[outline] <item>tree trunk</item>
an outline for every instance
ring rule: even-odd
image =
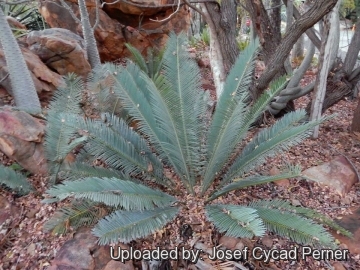
[[[0,42],[4,51],[7,66],[11,82],[12,94],[14,98],[16,106],[20,109],[32,113],[36,114],[41,113],[41,107],[34,83],[31,76],[19,46],[12,32],[4,14],[0,7]]]
[[[262,59],[267,66],[271,58],[272,57],[281,41],[280,22],[281,24],[280,12],[279,8],[271,9],[270,16],[266,10],[265,6],[263,5],[262,1],[258,0],[246,0],[247,7],[250,11],[250,15],[253,23],[255,32],[259,38],[260,43],[262,47]],[[281,2],[282,1],[271,1],[273,2],[272,6]],[[284,75],[285,70],[278,71]]]
[[[285,61],[288,56],[293,46],[303,33],[317,22],[334,7],[338,0],[317,0],[309,10],[298,18],[291,26],[287,32],[284,36],[281,42],[277,47],[268,64],[264,72],[260,77],[255,83],[254,96],[259,96],[263,92],[279,71],[283,66]],[[257,16],[261,16],[263,14],[258,13]],[[257,21],[261,21],[258,18]]]
[[[326,90],[328,74],[333,64],[338,49],[339,41],[339,35],[340,31],[339,26],[339,17],[338,12],[340,4],[340,0],[335,6],[331,13],[325,17],[324,22],[324,29],[322,39],[323,39],[320,53],[319,64],[319,72],[316,80],[310,116],[310,120],[319,120],[321,117]],[[319,131],[319,126],[315,126],[314,131],[313,138],[317,138]]]
[[[227,74],[227,73],[235,62],[239,52],[236,40],[237,5],[235,1],[221,1],[221,4],[211,2],[202,4],[202,8],[205,15],[205,19],[209,27],[210,37],[210,61],[216,89],[217,93],[217,99],[221,95],[223,87]]]
[[[85,0],[78,0],[79,10],[80,12],[83,35],[89,62],[91,66],[91,68],[95,68],[97,66],[101,64],[100,58],[94,34],[94,31],[90,23],[89,15],[87,9],[86,5]]]

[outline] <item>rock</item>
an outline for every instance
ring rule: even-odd
[[[341,196],[345,196],[350,190],[353,185],[359,181],[356,171],[350,163],[344,156],[338,156],[331,161],[318,166],[313,167],[306,170],[302,173],[305,177],[309,178],[321,184],[333,187]]]
[[[113,269],[120,270],[134,270],[133,262],[128,260],[125,264],[111,259],[109,246],[99,246],[97,243],[97,239],[91,232],[89,228],[81,228],[75,235],[73,239],[67,241],[61,248],[51,263],[50,270],[60,270],[64,269],[83,270],[87,269],[92,270],[109,270]],[[121,248],[130,250],[129,246],[120,243],[114,247],[120,246]],[[117,256],[116,250],[113,256]]]
[[[351,254],[360,254],[360,228],[359,224],[360,216],[360,208],[359,208],[352,210],[352,215],[343,216],[340,220],[336,221],[339,225],[351,232],[353,234],[353,238],[350,238],[337,233],[338,232],[332,231],[331,232],[334,237],[335,238],[339,240],[341,244],[340,247],[344,247],[349,250]]]
[[[274,181],[274,184],[278,186],[285,187],[285,188],[290,186],[290,182],[289,179],[279,179],[281,180]],[[270,175],[273,176],[280,174],[281,172],[278,168],[274,166],[274,167],[271,168],[269,172]]]
[[[291,204],[296,207],[298,206],[302,206],[300,201],[296,199],[291,199]]]
[[[135,269],[133,265],[132,261],[128,261],[125,263],[119,262],[121,261],[116,261],[112,260],[105,266],[104,270],[133,270]]]
[[[154,15],[162,11],[166,11],[169,7],[169,6],[161,7],[162,6],[173,3],[173,1],[153,0],[128,0],[130,1],[122,2],[118,2],[114,4],[107,6],[108,7],[112,9],[118,10],[126,14],[140,16],[138,15],[149,16]],[[114,2],[111,0],[105,0],[104,2],[110,3]]]
[[[11,28],[20,29],[26,30],[27,29],[25,25],[21,23],[13,17],[9,16],[6,16],[6,19]]]
[[[164,4],[164,1],[158,1],[152,0],[154,5],[147,8],[148,12],[142,12],[141,15],[132,13],[136,13],[133,6],[130,10],[126,5],[132,3],[128,0],[126,4],[122,1],[112,5],[106,5],[98,10],[99,14],[99,21],[98,25],[95,29],[95,36],[99,50],[100,56],[102,61],[113,61],[123,57],[131,56],[124,43],[131,44],[145,55],[149,47],[161,48],[165,44],[169,31],[174,31],[175,33],[186,32],[190,25],[190,16],[189,9],[185,6],[181,6],[178,13],[174,14],[168,22],[157,22],[151,20],[161,20],[166,18],[173,13],[173,6],[159,7],[155,5]],[[45,20],[51,28],[64,28],[82,36],[82,28],[79,22],[74,20],[68,11],[60,5],[59,0],[49,1],[41,0],[39,9]],[[96,19],[96,9],[95,2],[89,1],[86,2],[91,23],[93,26]],[[79,19],[79,13],[77,4],[77,0],[65,0],[68,4]],[[148,0],[143,2],[149,6]]]
[[[38,94],[46,92],[42,94],[53,91],[62,84],[62,77],[58,74],[52,71],[41,61],[39,57],[30,51],[30,50],[23,46],[20,47],[33,80]],[[8,70],[6,64],[4,53],[0,46],[0,78],[5,78],[8,74]],[[1,86],[5,88],[7,92],[11,94],[11,86],[9,77],[1,82]]]
[[[110,250],[109,246],[97,246],[95,250],[92,252],[95,264],[95,270],[103,270],[108,263],[112,260],[110,254]]]
[[[239,241],[239,239],[237,238],[226,236],[225,235],[220,238],[219,243],[220,245],[227,248],[228,249],[234,249],[236,245]]]
[[[33,31],[28,34],[26,41],[30,50],[40,57],[41,60],[49,67],[57,71],[61,75],[65,75],[68,73],[73,72],[82,76],[87,76],[91,69],[90,65],[87,59],[87,54],[86,54],[84,41],[81,37],[67,29],[54,28],[38,31]]]
[[[52,262],[50,269],[55,270],[67,269],[86,270],[95,270],[95,265],[93,256],[91,255],[92,251],[96,245],[96,237],[87,231],[80,231],[76,233],[74,238],[66,242],[61,248]]]
[[[23,167],[32,173],[37,174],[47,174],[47,165],[42,142],[44,135],[44,129],[45,123],[33,117],[25,112],[12,110],[10,107],[4,107],[0,109],[0,150],[6,154],[11,159],[13,159]]]

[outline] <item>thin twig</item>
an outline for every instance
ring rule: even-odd
[[[264,10],[268,10],[275,9],[282,6],[284,4],[279,4],[279,5],[272,7],[267,8]]]
[[[150,18],[149,20],[156,22],[166,22],[168,21],[179,11],[181,0],[177,0],[178,2],[177,9],[166,18],[161,20],[155,20]]]
[[[5,77],[0,80],[0,84],[4,81],[9,77],[9,73],[8,73],[4,76]]]
[[[110,3],[106,2],[104,2],[101,4],[101,8],[102,8],[106,5],[112,5],[117,3],[120,2],[120,0],[116,0],[116,1]],[[127,1],[122,1],[123,2],[127,3]]]
[[[188,6],[199,13],[200,14],[205,18],[206,18],[205,12],[204,14],[198,7],[197,7],[193,5],[187,0],[183,0],[187,6]]]

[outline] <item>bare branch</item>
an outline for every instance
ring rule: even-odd
[[[282,6],[284,4],[280,4],[276,6],[272,6],[268,8],[265,8],[265,10],[269,10],[278,8]]]
[[[306,34],[316,47],[319,51],[321,46],[321,41],[316,34],[313,28],[314,27],[307,29],[305,32]],[[302,16],[299,11],[296,7],[297,6],[293,5],[293,15],[296,20],[297,20],[302,17]],[[283,0],[284,4],[287,5],[287,0]]]
[[[188,6],[199,13],[200,14],[205,18],[206,15],[198,8],[190,3],[188,0],[184,0],[184,1],[186,4]]]
[[[156,22],[166,22],[168,21],[179,11],[181,0],[177,0],[178,2],[177,9],[166,18],[161,20],[155,20],[150,18],[149,20]]]
[[[101,8],[102,8],[106,5],[112,5],[117,3],[120,2],[120,0],[116,0],[116,1],[110,3],[106,2],[104,2],[101,4]],[[127,1],[122,1],[123,2],[127,3]]]

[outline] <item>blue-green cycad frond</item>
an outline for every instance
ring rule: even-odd
[[[104,245],[121,242],[127,243],[137,238],[144,237],[163,227],[168,222],[175,218],[180,209],[177,207],[173,207],[169,206],[164,208],[155,208],[154,210],[140,211],[127,211],[119,210],[99,221],[93,230],[95,236],[99,237],[98,241],[100,245]]]
[[[134,129],[128,126],[123,120],[112,114],[103,114],[102,118],[108,128],[112,130],[116,134],[122,137],[124,141],[133,146],[136,152],[146,159],[147,165],[145,172],[151,176],[155,178],[156,181],[162,184],[167,184],[163,181],[166,181],[163,172],[163,165],[159,159],[155,156],[153,151],[150,148],[146,140],[141,137]]]
[[[158,154],[160,159],[166,164],[172,165],[175,170],[180,177],[186,175],[187,165],[181,153],[180,147],[177,138],[177,134],[173,120],[170,115],[168,107],[151,79],[136,66],[130,62],[126,68],[117,67],[113,65],[107,64],[104,67],[107,71],[108,76],[111,76],[113,82],[112,87],[114,92],[120,99],[124,108],[128,113],[133,121],[137,121],[137,127],[140,132],[145,135]],[[183,180],[186,182],[186,178]]]
[[[84,142],[85,138],[79,139],[77,133],[77,127],[69,128],[64,120],[66,114],[74,114],[76,115],[81,113],[81,109],[80,105],[82,97],[81,98],[81,93],[84,88],[81,78],[73,74],[71,74],[65,77],[65,85],[61,87],[55,92],[51,104],[50,102],[47,118],[47,123],[45,141],[45,149],[49,163],[49,170],[51,175],[57,172],[62,164],[66,156],[78,145]]]
[[[160,52],[156,53],[153,48],[149,48],[147,51],[147,56],[146,58],[142,56],[141,52],[130,44],[125,44],[125,45],[132,55],[132,59],[140,68],[143,71],[152,79],[155,80],[159,75],[161,70],[162,64],[162,52]]]
[[[126,210],[148,210],[153,209],[156,207],[162,207],[167,206],[176,201],[175,198],[162,192],[134,182],[126,180],[122,180],[115,178],[104,178],[91,177],[75,181],[65,181],[61,184],[51,188],[47,192],[48,195],[59,200],[63,200],[70,197],[73,197],[77,199],[87,199],[96,202],[103,203],[108,206],[121,207]]]
[[[238,58],[228,76],[225,83],[223,92],[219,98],[207,136],[208,141],[207,144],[207,165],[204,177],[203,192],[208,188],[227,163],[235,147],[240,141],[239,133],[244,129],[246,112],[249,110],[247,102],[249,98],[249,88],[252,78],[252,74],[255,62],[253,56],[257,49],[256,44],[252,44],[245,49]]]
[[[229,182],[235,177],[240,176],[245,172],[254,168],[264,162],[266,158],[273,156],[287,150],[301,142],[312,134],[312,128],[325,120],[325,118],[323,118],[318,121],[313,121],[306,123],[301,123],[304,119],[306,115],[305,110],[299,110],[289,113],[279,120],[272,126],[263,130],[259,133],[256,136],[250,143],[246,145],[241,154],[237,157],[224,176],[222,184]]]
[[[232,237],[238,237],[251,238],[254,236],[263,236],[266,230],[264,225],[262,221],[259,217],[255,209],[249,207],[238,205],[209,205],[205,207],[206,211],[207,218],[212,221],[220,233],[225,232],[225,235]]]
[[[240,189],[261,184],[263,184],[276,181],[282,179],[294,178],[295,177],[301,176],[301,168],[298,166],[289,166],[289,168],[278,175],[272,176],[264,175],[266,176],[258,175],[254,175],[239,179],[236,179],[231,183],[225,186],[219,190],[214,193],[208,200],[209,201],[213,200],[228,193],[229,192]]]
[[[297,213],[287,202],[279,200],[274,201],[266,200],[259,201],[256,201],[249,203],[248,207],[256,209],[257,213],[264,223],[268,230],[273,232],[281,236],[289,238],[294,241],[301,244],[306,244],[319,245],[327,247],[334,247],[335,243],[334,239],[330,233],[326,231],[324,227],[316,223],[312,220],[305,218]]]
[[[74,162],[70,164],[68,164],[62,168],[62,173],[66,174],[65,175],[66,180],[76,180],[81,178],[92,177],[105,177],[109,178],[116,177],[114,178],[124,179],[125,175],[119,171],[114,170],[110,168],[99,167],[97,166],[93,166],[89,164],[80,162]]]
[[[185,51],[183,47],[185,43],[186,39],[185,35],[181,35],[177,36],[173,33],[171,33],[163,58],[163,72],[167,83],[165,88],[159,88],[160,92],[164,99],[169,110],[170,116],[173,122],[176,133],[176,142],[180,151],[183,162],[186,166],[186,176],[191,186],[195,186],[196,178],[200,172],[203,166],[201,152],[201,141],[204,131],[204,125],[201,121],[205,114],[208,104],[208,96],[201,89],[201,76],[199,68],[195,61],[190,57],[189,53]]]
[[[92,202],[81,200],[83,201],[73,201],[71,205],[63,207],[56,212],[44,225],[44,229],[47,231],[51,231],[55,234],[63,234],[67,232],[70,228],[75,230],[83,226],[88,226],[93,225],[101,218],[107,213],[104,208],[99,207],[98,204]]]
[[[26,177],[22,174],[17,172],[10,168],[4,166],[0,164],[0,185],[4,185],[12,190],[13,190],[22,195],[27,194],[33,190],[33,189],[29,182],[28,182]]]
[[[144,139],[143,139],[121,119],[105,113],[103,120],[84,119],[80,117],[70,115],[65,119],[69,126],[78,128],[84,130],[87,134],[87,143],[85,147],[86,152],[95,157],[102,160],[110,167],[121,171],[126,175],[134,175],[138,174],[147,175],[151,177],[156,181],[162,184],[166,184],[164,178],[161,163],[150,150]]]
[[[296,206],[291,205],[289,202],[277,199],[272,201],[271,205],[275,208],[278,207],[286,207],[286,209],[306,218],[308,218],[316,221],[317,223],[325,225],[331,228],[332,229],[337,231],[346,236],[351,237],[352,237],[352,233],[345,229],[329,218],[323,214],[319,213],[312,209]]]

